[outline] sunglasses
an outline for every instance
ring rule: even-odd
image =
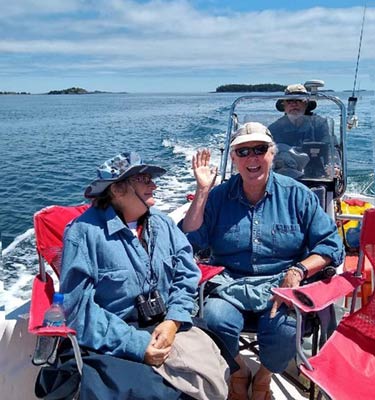
[[[289,104],[294,103],[301,104],[299,103],[303,103],[307,102],[305,100],[297,99],[288,99],[290,100],[285,100],[285,102]]]
[[[133,182],[142,183],[146,185],[150,185],[149,184],[154,181],[153,180],[152,176],[148,175],[136,175],[129,178],[129,181]]]
[[[252,147],[242,147],[234,150],[237,156],[241,158],[247,157],[252,154],[256,155],[257,156],[266,154],[270,146],[267,144],[262,144],[264,145],[259,145]]]

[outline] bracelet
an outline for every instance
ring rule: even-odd
[[[288,268],[287,272],[290,271],[294,271],[298,272],[298,273],[301,278],[301,282],[304,278],[304,275],[302,271],[302,270],[297,267],[293,266],[292,266]]]
[[[297,262],[294,266],[300,270],[302,272],[303,276],[303,280],[307,278],[308,272],[309,272],[305,265],[300,262]]]

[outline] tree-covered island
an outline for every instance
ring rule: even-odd
[[[22,92],[6,91],[0,91],[0,95],[30,95],[30,93],[26,92]]]
[[[282,92],[286,89],[286,85],[274,84],[266,83],[268,84],[232,84],[222,85],[216,88],[216,93],[223,92]]]
[[[107,92],[95,91],[88,91],[85,89],[77,87],[73,87],[69,88],[61,90],[52,90],[47,93],[48,95],[52,95],[71,94],[90,94],[101,93],[105,93]]]

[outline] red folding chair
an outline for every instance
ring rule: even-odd
[[[317,311],[345,296],[351,291],[353,292],[351,309],[349,314],[344,317],[335,331],[317,355],[309,358],[303,353],[301,343],[301,334],[297,335],[297,341],[298,353],[302,361],[300,368],[303,374],[320,387],[322,394],[329,398],[343,400],[356,400],[375,399],[375,295],[373,291],[367,304],[362,304],[360,309],[354,312],[358,288],[365,282],[364,275],[364,258],[367,258],[374,272],[375,268],[375,208],[366,210],[364,214],[360,240],[358,267],[356,272],[345,272],[328,280],[317,282],[297,289],[281,288],[274,289],[274,293],[291,302],[296,310],[298,331],[301,332],[301,317],[302,313]]]
[[[37,252],[39,259],[39,273],[34,279],[31,298],[29,326],[28,327],[29,332],[39,336],[40,338],[48,336],[59,337],[67,337],[71,340],[80,373],[82,369],[82,361],[77,340],[75,335],[75,331],[67,326],[63,327],[42,327],[45,312],[51,305],[54,292],[54,284],[52,278],[47,272],[45,266],[45,261],[50,265],[59,278],[63,241],[63,235],[66,225],[85,211],[90,205],[68,206],[60,206],[54,205],[43,209],[34,215],[34,222]],[[51,343],[46,340],[43,341],[39,340],[37,344],[37,349],[33,358],[34,365],[41,365],[53,361],[55,353],[57,349],[57,340],[52,349]],[[201,273],[201,278],[199,284],[199,315],[201,315],[203,308],[203,294],[206,282],[214,276],[222,271],[225,267],[212,266],[202,263],[198,263]],[[42,348],[48,345],[48,349]]]
[[[45,265],[45,261],[51,266],[58,277],[60,273],[63,233],[66,226],[69,222],[84,212],[90,206],[86,205],[69,207],[53,206],[45,208],[38,212],[34,216],[34,222],[37,252],[39,259],[39,274],[34,278],[31,297],[30,310],[30,315],[28,327],[28,332],[38,336],[36,348],[32,361],[36,365],[52,364],[56,355],[58,342],[58,338],[64,337],[68,337],[71,341],[79,372],[82,373],[82,361],[78,343],[75,335],[75,331],[67,326],[55,327],[51,326],[45,327],[43,325],[44,314],[51,305],[54,292],[54,284],[53,280],[46,270]],[[47,337],[53,337],[55,340],[48,340]]]

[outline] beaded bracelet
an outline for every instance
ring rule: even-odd
[[[298,272],[298,273],[301,278],[301,282],[304,278],[303,273],[298,267],[292,266],[288,268],[287,272],[290,271],[294,271]]]

